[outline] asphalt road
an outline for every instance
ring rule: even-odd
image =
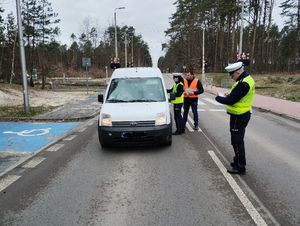
[[[231,176],[224,171],[233,154],[229,139],[228,118],[223,107],[214,103],[211,95],[205,94],[199,104],[200,132],[187,131],[185,135],[175,137],[171,147],[121,148],[101,149],[97,135],[97,124],[96,119],[83,123],[67,137],[9,173],[0,187],[0,225],[256,225],[300,225],[300,202],[299,159],[299,133],[300,127],[298,123],[269,114],[258,112],[254,113],[246,132],[247,174],[243,176]]]
[[[85,131],[72,134],[69,136],[77,136],[70,140],[64,140],[59,143],[64,145],[58,150],[41,152],[36,161],[44,159],[41,163],[31,168],[28,163],[23,165],[11,172],[9,176],[16,175],[22,176],[9,187],[1,192],[0,199],[0,218],[2,224],[17,225],[223,225],[254,225],[253,220],[223,176],[207,151],[215,149],[202,134],[197,132],[187,134],[176,139],[171,147],[136,148],[120,149],[110,149],[102,150],[99,144],[96,131],[96,120],[93,125],[87,127]]]

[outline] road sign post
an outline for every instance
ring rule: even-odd
[[[86,81],[87,93],[87,95],[89,90],[88,81],[88,67],[91,67],[91,58],[89,58],[83,57],[82,60],[82,66],[85,67],[86,73]]]

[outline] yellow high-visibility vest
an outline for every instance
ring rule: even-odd
[[[239,81],[234,84],[231,89],[230,92],[237,86],[239,82],[246,82],[249,86],[250,87],[248,93],[236,103],[232,105],[227,105],[227,112],[231,114],[238,115],[239,115],[243,114],[247,112],[251,109],[254,97],[255,91],[255,82],[253,78],[250,75],[242,79],[242,81]]]
[[[179,97],[176,97],[176,99],[171,101],[171,103],[175,104],[179,104],[184,102],[184,94],[182,93],[183,94]],[[174,93],[177,93],[177,88],[180,83],[183,87],[183,83],[181,82],[177,83],[176,85],[176,82],[173,86],[172,92]]]

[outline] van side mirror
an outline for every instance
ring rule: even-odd
[[[177,99],[176,98],[176,94],[172,92],[170,94],[170,101]]]
[[[103,103],[103,94],[99,94],[98,97],[98,102]]]

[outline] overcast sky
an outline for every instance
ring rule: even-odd
[[[96,24],[104,31],[108,26],[114,24],[114,9],[118,7],[127,7],[122,10],[117,10],[117,26],[134,26],[137,35],[142,35],[144,41],[148,44],[154,65],[156,65],[159,56],[164,55],[161,51],[161,44],[167,41],[163,32],[169,27],[169,17],[175,12],[176,8],[173,4],[174,0],[103,0],[49,0],[52,4],[54,11],[58,13],[61,20],[59,26],[61,30],[61,34],[59,39],[62,44],[70,44],[70,36],[73,31],[77,37],[82,30],[83,22],[85,18],[90,18],[91,21]],[[15,0],[0,0],[7,13],[10,11],[15,11]]]
[[[156,67],[158,57],[164,54],[161,50],[161,44],[167,42],[164,31],[169,28],[169,19],[176,9],[176,8],[173,4],[176,0],[92,0],[47,0],[52,3],[53,10],[58,13],[61,20],[59,26],[61,30],[61,34],[59,38],[61,44],[70,44],[70,36],[72,32],[77,36],[82,32],[83,22],[85,18],[89,18],[94,23],[103,31],[110,25],[114,25],[114,9],[118,7],[127,7],[122,10],[117,10],[117,22],[118,26],[133,26],[138,34],[142,35],[145,42],[148,43],[153,63]],[[15,0],[0,0],[1,3],[7,13],[11,11],[15,12]],[[273,18],[278,18],[279,12],[278,8],[276,6]],[[281,25],[281,21],[276,21],[277,24]]]

